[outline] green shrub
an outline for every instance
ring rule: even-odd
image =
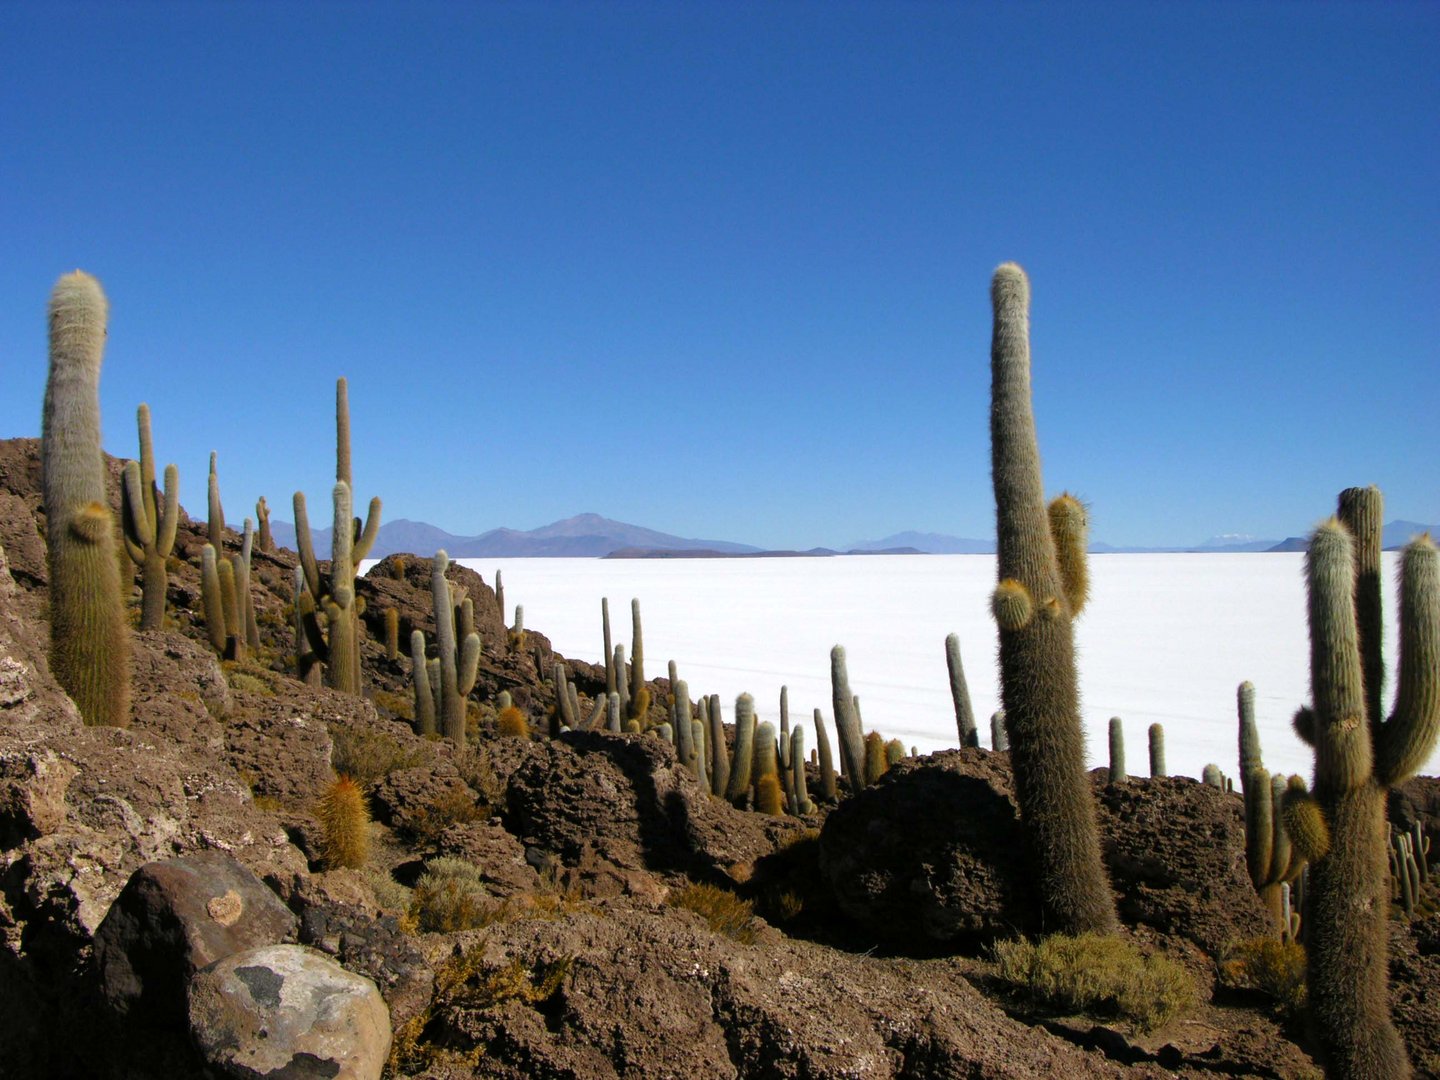
[[[705,919],[711,930],[729,937],[744,945],[753,944],[757,935],[752,904],[729,891],[709,884],[694,884],[670,894],[666,902],[671,906],[694,911]]]
[[[997,943],[993,948],[998,977],[1024,993],[1030,1000],[1045,1007],[1069,1012],[1118,1017],[1133,1023],[1141,1031],[1153,1031],[1196,1004],[1199,996],[1192,978],[1182,966],[1162,955],[1143,956],[1134,945],[1120,937],[1086,933],[1077,936],[1055,935],[1033,943],[1024,939]]]

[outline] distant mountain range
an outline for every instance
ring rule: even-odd
[[[402,519],[382,524],[370,557],[379,558],[401,551],[425,556],[443,549],[453,558],[568,557],[663,558],[668,557],[807,556],[892,553],[939,554],[994,554],[996,541],[913,531],[900,532],[880,539],[853,542],[841,550],[820,547],[802,551],[773,551],[734,542],[681,537],[587,513],[527,531],[499,528],[474,536],[458,536],[430,524]],[[1226,533],[1189,547],[1140,547],[1091,542],[1092,553],[1209,553],[1303,551],[1307,542],[1299,536],[1280,541]],[[1440,535],[1440,527],[1396,520],[1383,527],[1382,542],[1387,549],[1398,548],[1422,530]],[[277,543],[293,549],[295,545],[293,524],[275,521],[271,526]],[[318,553],[329,552],[329,529],[315,530],[314,541]]]
[[[452,558],[557,557],[600,557],[622,549],[707,550],[723,555],[759,553],[760,548],[726,541],[684,538],[586,513],[528,531],[500,527],[476,536],[457,536],[430,524],[403,519],[382,523],[370,555],[373,559],[400,552],[428,555],[443,549]],[[271,522],[276,543],[294,549],[294,526],[288,522]],[[312,530],[317,553],[330,550],[330,529]]]

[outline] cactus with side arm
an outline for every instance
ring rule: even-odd
[[[168,584],[167,561],[173,550],[179,516],[178,471],[173,463],[164,468],[164,494],[157,489],[149,407],[142,403],[136,412],[139,435],[139,461],[126,461],[123,472],[122,507],[125,547],[131,559],[141,570],[142,590],[141,630],[160,629],[163,624]]]
[[[1394,707],[1387,719],[1378,710],[1381,699],[1376,673],[1383,670],[1379,613],[1380,492],[1376,488],[1348,489],[1339,498],[1339,516],[1322,523],[1312,534],[1306,558],[1312,704],[1295,715],[1295,731],[1315,749],[1314,793],[1287,792],[1283,812],[1290,837],[1310,860],[1305,918],[1310,1016],[1329,1076],[1362,1080],[1410,1077],[1408,1055],[1390,1017],[1386,919],[1389,897],[1385,816],[1387,792],[1413,775],[1433,750],[1440,730],[1440,555],[1428,535],[1415,539],[1402,551],[1399,587],[1399,675]]]
[[[1047,927],[1064,933],[1111,932],[1117,927],[1116,908],[1102,862],[1095,806],[1085,767],[1085,749],[1080,717],[1072,625],[1087,597],[1084,506],[1066,493],[1046,507],[1031,399],[1028,280],[1019,266],[1008,262],[995,271],[991,291],[993,311],[991,436],[993,481],[996,501],[999,581],[991,605],[999,628],[1001,697],[1022,822],[1032,855]]]

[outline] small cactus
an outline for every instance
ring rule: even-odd
[[[1123,725],[1122,719],[1116,716],[1110,718],[1108,731],[1109,751],[1109,771],[1108,782],[1113,785],[1127,779]]]
[[[1152,778],[1163,777],[1168,775],[1166,764],[1164,732],[1163,725],[1157,722],[1150,725],[1148,731],[1149,753],[1149,773]]]
[[[351,777],[341,775],[325,789],[316,813],[322,827],[321,860],[327,869],[346,868],[357,869],[363,866],[368,856],[369,836],[369,812],[365,798],[359,786]]]
[[[515,737],[529,740],[530,736],[528,721],[524,713],[513,704],[500,711],[497,717],[497,734],[506,737]]]
[[[961,661],[959,640],[958,635],[952,633],[945,638],[946,659],[952,698],[956,716],[959,745],[963,747],[979,747],[979,737],[967,684]]]
[[[816,746],[817,767],[819,771],[820,790],[821,798],[827,803],[834,804],[837,800],[836,775],[831,744],[825,727],[821,710],[817,708],[812,715],[816,734]]]

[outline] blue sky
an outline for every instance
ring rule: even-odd
[[[183,503],[202,514],[208,451],[217,450],[227,513],[237,521],[262,493],[282,518],[298,488],[323,520],[333,473],[333,380],[350,378],[357,498],[383,497],[386,519],[418,518],[464,534],[594,512],[676,533],[778,546],[836,545],[910,528],[979,537],[993,532],[988,443],[989,273],[1012,258],[1030,271],[1037,416],[1048,491],[1071,488],[1092,504],[1093,536],[1116,544],[1192,544],[1218,532],[1280,537],[1308,529],[1347,484],[1380,483],[1390,518],[1440,522],[1440,63],[1440,5],[1418,4],[279,4],[7,4],[0,6],[0,437],[38,434],[45,373],[45,301],[56,276],[78,265],[100,277],[113,307],[101,397],[107,450],[135,454],[134,407],[150,403],[159,460],[179,464]]]

